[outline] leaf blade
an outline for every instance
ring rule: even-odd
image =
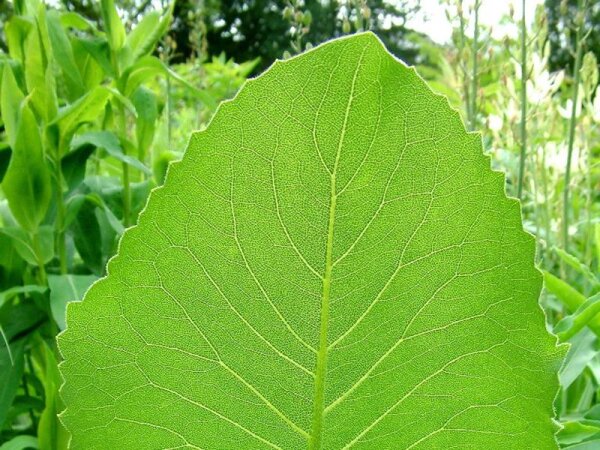
[[[164,187],[154,191],[137,227],[125,232],[117,257],[108,264],[108,277],[94,284],[82,302],[68,306],[67,330],[60,338],[67,410],[63,416],[77,446],[95,448],[127,429],[136,436],[136,448],[150,448],[159,441],[166,446],[262,448],[405,448],[471,445],[475,448],[557,448],[551,415],[562,351],[546,330],[537,300],[542,277],[533,265],[534,239],[522,230],[518,203],[505,197],[502,176],[491,171],[477,135],[468,134],[444,99],[433,94],[416,74],[389,55],[373,35],[365,34],[331,42],[274,67],[245,86],[234,101],[222,105],[207,130],[194,136],[184,159],[171,167]],[[76,376],[109,365],[115,369],[99,375],[84,394]],[[139,404],[172,405],[169,416],[142,409]],[[92,423],[108,430],[103,436],[81,432]],[[109,396],[100,389],[115,379],[124,380]]]

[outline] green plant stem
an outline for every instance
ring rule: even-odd
[[[61,162],[61,154],[59,150],[57,157],[58,156],[57,166],[55,175],[55,179],[57,195],[57,211],[55,225],[55,232],[56,246],[58,255],[61,274],[66,274],[68,270],[67,263],[67,258],[65,236],[65,218],[66,214],[63,193],[63,178]]]
[[[126,163],[122,163],[122,189],[123,223],[126,229],[131,225],[130,208],[131,210],[131,193],[130,184],[129,167]],[[122,149],[124,154],[127,154],[127,146],[125,145],[127,137],[127,124],[125,112],[125,107],[119,102],[118,112],[119,122],[119,130],[122,143]],[[111,49],[111,60],[116,80],[120,79],[121,73],[118,56],[114,49]]]
[[[41,248],[39,240],[39,236],[38,232],[34,232],[36,233],[32,233],[31,238],[35,255],[37,261],[39,273],[38,274],[39,280],[40,285],[45,286],[47,285],[47,275],[44,262],[42,258]]]
[[[462,4],[462,0],[459,0],[458,5],[460,39],[459,46],[459,65],[461,69],[463,78],[462,83],[463,81],[464,102],[467,115],[467,120],[470,125],[471,122],[470,100],[469,85],[469,75],[467,66],[463,59],[465,53],[464,51],[466,47],[465,22]]]
[[[62,161],[63,153],[62,149],[68,147],[64,140],[64,135],[58,139],[58,143],[52,143],[47,139],[45,143],[47,149],[50,149],[54,156],[55,162],[53,168],[54,188],[56,192],[56,214],[54,226],[54,244],[59,261],[59,269],[61,274],[66,274],[68,270],[67,263],[67,256],[65,236],[65,226],[66,210],[64,200],[64,181],[62,169]]]
[[[33,407],[30,407],[28,410],[32,425],[33,430],[37,431],[38,426]],[[26,374],[24,372],[22,379],[23,390],[26,396],[30,397],[29,386],[26,378]],[[29,356],[25,358],[25,362],[26,366],[30,373],[32,373],[31,364],[29,358],[31,357]]]
[[[582,56],[583,44],[582,34],[583,28],[584,0],[578,1],[576,40],[575,42],[576,48],[575,60],[573,68],[573,78],[572,109],[569,123],[568,146],[567,160],[566,164],[565,173],[563,199],[563,249],[568,252],[569,242],[569,222],[570,200],[570,178],[571,166],[577,120],[577,107],[580,78],[580,72]]]
[[[129,166],[124,161],[122,164],[122,184],[123,190],[122,194],[123,206],[123,221],[125,228],[129,227],[131,224],[131,192],[130,181]],[[120,125],[120,131],[123,143],[125,143],[127,136],[127,126],[126,122],[125,109],[121,106],[119,111]],[[123,145],[123,153],[127,155],[127,149],[126,145]]]
[[[549,191],[549,185],[546,167],[546,149],[544,145],[540,146],[541,152],[541,178],[544,202],[544,219],[545,237],[546,241],[545,246],[545,257],[547,261],[550,261],[551,255],[552,237],[551,218],[551,205]],[[553,135],[554,131],[553,121],[550,130],[550,135]]]
[[[535,176],[539,162],[537,153],[533,152],[529,162],[529,167],[528,169],[532,175],[532,185],[533,191],[532,193],[535,217],[534,218],[535,223],[536,249],[536,264],[539,264],[543,257],[543,244],[539,238],[541,235],[541,230],[542,226],[541,222],[542,212],[542,205],[537,200],[539,197],[539,191],[540,187],[536,176]]]
[[[29,418],[31,421],[31,426],[36,433],[37,431],[37,421],[35,417],[35,415],[33,411],[33,407],[29,407],[28,411],[29,413]],[[22,384],[23,382],[23,393],[24,391],[26,397],[29,397],[29,387],[27,384],[27,380],[23,374]]]
[[[129,167],[126,163],[122,163],[122,172],[123,194],[123,220],[125,228],[129,227],[131,225],[131,221],[130,217],[131,213],[131,191],[130,186]]]
[[[592,222],[593,214],[594,191],[593,170],[593,157],[591,148],[588,145],[587,150],[587,164],[586,177],[587,185],[586,208],[587,213],[586,222],[586,234],[584,254],[584,262],[588,267],[592,266],[593,255],[592,251],[594,244],[594,227]],[[580,131],[581,138],[585,140],[585,133]]]
[[[551,214],[549,201],[548,184],[547,176],[546,171],[546,161],[545,150],[543,147],[541,150],[542,153],[541,158],[541,169],[542,187],[544,199],[544,216],[545,228],[546,248],[550,249],[551,237],[551,225],[550,220]]]
[[[527,36],[525,11],[526,5],[526,0],[522,0],[521,40],[521,107],[520,134],[521,146],[519,168],[518,180],[517,197],[522,200],[525,165],[525,161],[527,152],[527,82]]]
[[[169,73],[167,73],[166,78],[166,92],[167,96],[166,105],[167,130],[167,136],[168,150],[171,151],[172,149],[172,125],[171,102],[171,78]]]
[[[471,100],[470,113],[470,129],[473,131],[476,127],[477,105],[478,74],[478,64],[479,28],[478,24],[479,16],[478,12],[480,5],[480,0],[476,0],[474,7],[474,30],[472,46],[472,66],[471,87],[470,102]]]

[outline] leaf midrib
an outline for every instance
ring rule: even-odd
[[[317,361],[315,385],[315,393],[311,431],[308,443],[308,450],[317,450],[321,448],[323,418],[324,414],[324,397],[328,350],[329,305],[331,285],[331,278],[334,264],[333,257],[333,248],[335,216],[338,195],[336,185],[336,176],[346,132],[349,115],[354,97],[356,81],[367,46],[363,49],[354,72],[350,91],[345,111],[344,118],[336,152],[336,156],[333,169],[330,175],[330,199],[326,248],[325,268],[323,277],[322,288],[320,321],[319,336],[319,349],[317,355]]]

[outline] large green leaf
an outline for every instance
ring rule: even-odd
[[[492,171],[478,135],[467,133],[446,99],[432,93],[415,71],[394,59],[371,33],[331,42],[273,67],[241,90],[236,99],[223,105],[206,131],[194,135],[184,159],[171,167],[164,187],[154,191],[137,227],[125,232],[117,257],[108,264],[109,276],[93,285],[82,302],[68,305],[66,332],[62,336],[65,413],[62,419],[72,434],[72,449],[229,448],[335,449],[350,448],[391,449],[469,448],[474,449],[556,449],[552,407],[563,350],[546,330],[538,299],[542,277],[534,266],[534,240],[522,229],[518,202],[505,198],[503,175]]]

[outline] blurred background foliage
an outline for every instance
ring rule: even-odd
[[[79,301],[88,286],[102,275],[124,229],[134,224],[152,188],[162,183],[169,163],[181,158],[192,131],[204,128],[221,101],[232,97],[248,77],[258,75],[276,59],[289,57],[333,37],[365,30],[373,30],[396,56],[410,64],[462,113],[468,130],[480,130],[493,167],[506,172],[507,194],[521,198],[525,227],[538,238],[537,261],[546,281],[541,299],[550,327],[562,342],[572,343],[560,375],[561,391],[556,402],[557,419],[564,428],[557,434],[561,447],[575,450],[600,449],[600,100],[598,65],[600,54],[600,2],[589,0],[537,0],[533,9],[520,0],[506,2],[491,24],[481,19],[483,8],[500,4],[491,0],[153,0],[6,0],[0,3],[0,450],[65,449],[69,438],[56,415],[63,409],[58,391],[61,381],[57,367],[60,357],[54,338],[65,326],[65,307],[69,301]],[[442,26],[450,31],[444,40],[435,36]]]

